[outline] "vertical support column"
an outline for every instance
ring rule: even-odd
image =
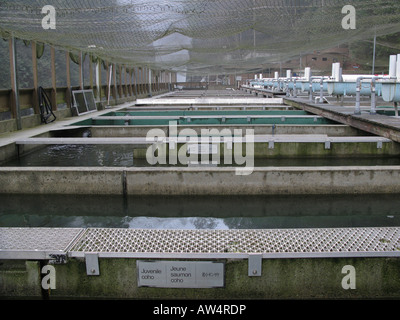
[[[160,72],[161,71],[157,70],[154,77],[155,79],[155,85],[156,89],[155,89],[157,92],[160,91]]]
[[[134,72],[135,72],[135,79],[136,87],[136,91],[137,99],[140,94],[141,94],[140,81],[140,69],[141,68],[137,67]]]
[[[371,81],[371,106],[370,113],[371,115],[375,115],[376,113],[376,90],[375,77],[373,77]]]
[[[323,77],[321,77],[320,82],[320,95],[319,99],[321,104],[323,103]]]
[[[10,67],[11,83],[12,94],[11,105],[11,112],[14,119],[16,118],[17,130],[22,130],[22,125],[20,107],[19,93],[17,65],[17,57],[16,44],[16,40],[13,35],[9,40]]]
[[[57,110],[57,95],[56,76],[55,57],[55,49],[54,47],[50,47],[51,55],[51,80],[52,86],[51,95],[51,99],[53,111],[56,110]]]
[[[152,89],[151,94],[152,94],[157,91],[157,87],[156,83],[157,73],[156,71],[150,69],[150,76],[151,74],[150,79],[151,77],[150,83],[152,84],[151,89]]]
[[[128,74],[126,66],[124,68],[125,87],[125,97],[128,97],[129,95],[129,90],[127,74]]]
[[[146,69],[147,68],[143,67],[141,69],[141,77],[142,93],[144,95],[146,95],[147,91],[146,78]]]
[[[39,103],[38,98],[39,100],[38,93],[38,79],[37,58],[37,45],[35,41],[32,41],[31,45],[32,53],[32,68],[33,86],[34,88],[32,98],[32,105],[35,114],[40,114]]]
[[[147,90],[147,95],[150,96],[151,96],[151,83],[150,74],[150,70],[147,66],[145,70],[145,75]]]
[[[161,85],[162,79],[162,71],[158,71],[157,73],[158,77],[157,82],[158,91],[162,90],[162,83]]]
[[[107,105],[109,108],[110,104],[111,96],[111,92],[112,74],[112,63],[111,65],[108,61],[107,63]]]
[[[113,73],[113,80],[114,84],[113,89],[113,94],[115,102],[115,104],[118,104],[118,100],[117,85],[117,76],[116,71],[117,65],[115,64],[113,64],[113,69],[112,67]]]
[[[80,90],[83,90],[84,88],[84,83],[83,66],[83,55],[81,51],[79,54],[79,82]]]
[[[122,75],[123,71],[123,67],[120,65],[118,66],[119,74],[119,82],[118,87],[119,97],[122,98],[124,96],[123,91]]]
[[[128,92],[129,94],[128,90],[127,77],[127,69],[125,65],[122,70],[123,70],[124,84],[123,88],[124,90],[124,94],[125,98],[128,97]]]
[[[146,95],[147,91],[146,78],[146,68],[144,67],[142,67],[141,72],[141,76],[142,90],[142,94]]]
[[[130,95],[131,98],[135,97],[134,96],[133,85],[133,81],[132,79],[133,75],[133,71],[132,67],[129,71],[129,85],[130,91],[129,89]]]
[[[144,91],[143,93],[146,95],[148,95],[149,91],[148,84],[148,72],[147,67],[143,67],[142,71],[142,75]]]
[[[375,69],[376,55],[376,28],[375,31],[373,45],[373,53],[372,70],[372,75],[376,74],[375,73]]]
[[[138,94],[137,93],[138,91],[137,84],[138,86],[137,81],[137,71],[135,66],[133,69],[133,79],[134,77],[133,84],[133,89],[134,89],[133,93],[135,97],[136,99]]]
[[[163,90],[167,89],[166,88],[166,80],[165,82],[166,78],[166,71],[163,71],[162,74],[162,82]]]
[[[72,93],[71,84],[70,65],[70,58],[69,53],[70,52],[66,51],[66,73],[67,83],[67,87],[65,95],[66,95],[66,100],[67,106],[68,108],[72,108]]]
[[[149,93],[149,97],[152,97],[152,71],[149,67],[148,72],[148,76],[149,90],[148,95]]]
[[[90,54],[89,57],[89,83],[90,89],[93,89],[93,67],[92,58]]]
[[[153,70],[151,71],[152,75],[152,79],[153,87],[152,86],[153,91],[151,92],[157,92],[158,90],[158,71]]]
[[[356,87],[356,99],[355,110],[354,114],[356,115],[360,115],[361,113],[360,104],[360,100],[361,84],[362,86],[361,82],[363,78],[364,77],[359,77],[357,78]]]
[[[137,86],[138,90],[137,88],[138,95],[141,95],[142,93],[141,78],[141,67],[138,67],[137,72]]]
[[[97,101],[101,101],[101,91],[102,87],[101,70],[102,62],[100,58],[97,59],[95,76],[96,78],[96,87],[97,93],[96,97]]]

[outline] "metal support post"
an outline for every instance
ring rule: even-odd
[[[376,78],[374,76],[371,81],[371,108],[370,113],[371,115],[375,115],[376,113],[376,85],[375,87],[376,82]]]
[[[320,80],[320,96],[319,100],[320,98],[320,102],[322,105],[323,101],[323,82],[324,78],[322,77]]]

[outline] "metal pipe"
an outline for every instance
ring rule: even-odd
[[[356,101],[354,114],[359,115],[361,114],[360,104],[360,100],[361,84],[361,80],[370,78],[373,76],[369,77],[364,77],[364,76],[362,77],[357,77],[356,84]]]
[[[322,80],[322,91],[323,89],[323,83],[324,77],[316,76],[312,76],[310,77],[309,78],[309,91],[310,89],[309,98],[310,102],[314,101],[313,100],[312,87],[312,83],[313,79],[320,79],[321,82]]]
[[[286,96],[289,96],[290,95],[289,84],[289,80],[285,80],[285,84]]]
[[[356,101],[355,110],[354,114],[359,115],[361,114],[360,103],[361,90],[362,80],[365,79],[371,79],[371,105],[370,114],[376,114],[376,79],[390,79],[390,77],[382,77],[370,76],[372,77],[366,76],[361,76],[357,78],[356,83]]]
[[[375,31],[374,38],[373,51],[373,55],[372,70],[372,75],[376,74],[375,73],[375,69],[376,53],[376,28]]]
[[[376,81],[376,77],[373,77],[371,81],[371,108],[370,113],[371,115],[375,115],[376,113],[376,86],[375,88]]]
[[[320,102],[322,105],[323,101],[323,84],[324,78],[321,78],[320,81]]]

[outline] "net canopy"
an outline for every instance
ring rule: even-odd
[[[131,66],[146,66],[159,70],[182,71],[198,74],[224,74],[242,73],[258,70],[264,66],[285,61],[315,50],[322,50],[353,41],[371,39],[376,32],[377,36],[400,32],[400,1],[368,0],[160,0],[156,1],[136,0],[79,0],[73,1],[51,0],[0,0],[0,36],[6,38],[12,36],[26,40],[33,40],[74,51],[81,51],[91,53],[105,60]],[[42,13],[42,8],[49,4],[55,8],[55,29],[44,29],[42,25],[43,19],[47,19],[47,12]],[[355,29],[343,28],[342,21],[351,21],[346,18],[350,11],[341,12],[345,5],[354,6],[356,23]]]

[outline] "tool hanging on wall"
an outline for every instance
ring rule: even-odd
[[[47,124],[55,121],[56,120],[56,116],[54,115],[52,106],[51,101],[49,97],[43,88],[44,87],[38,87],[39,105],[41,118],[41,122]]]

